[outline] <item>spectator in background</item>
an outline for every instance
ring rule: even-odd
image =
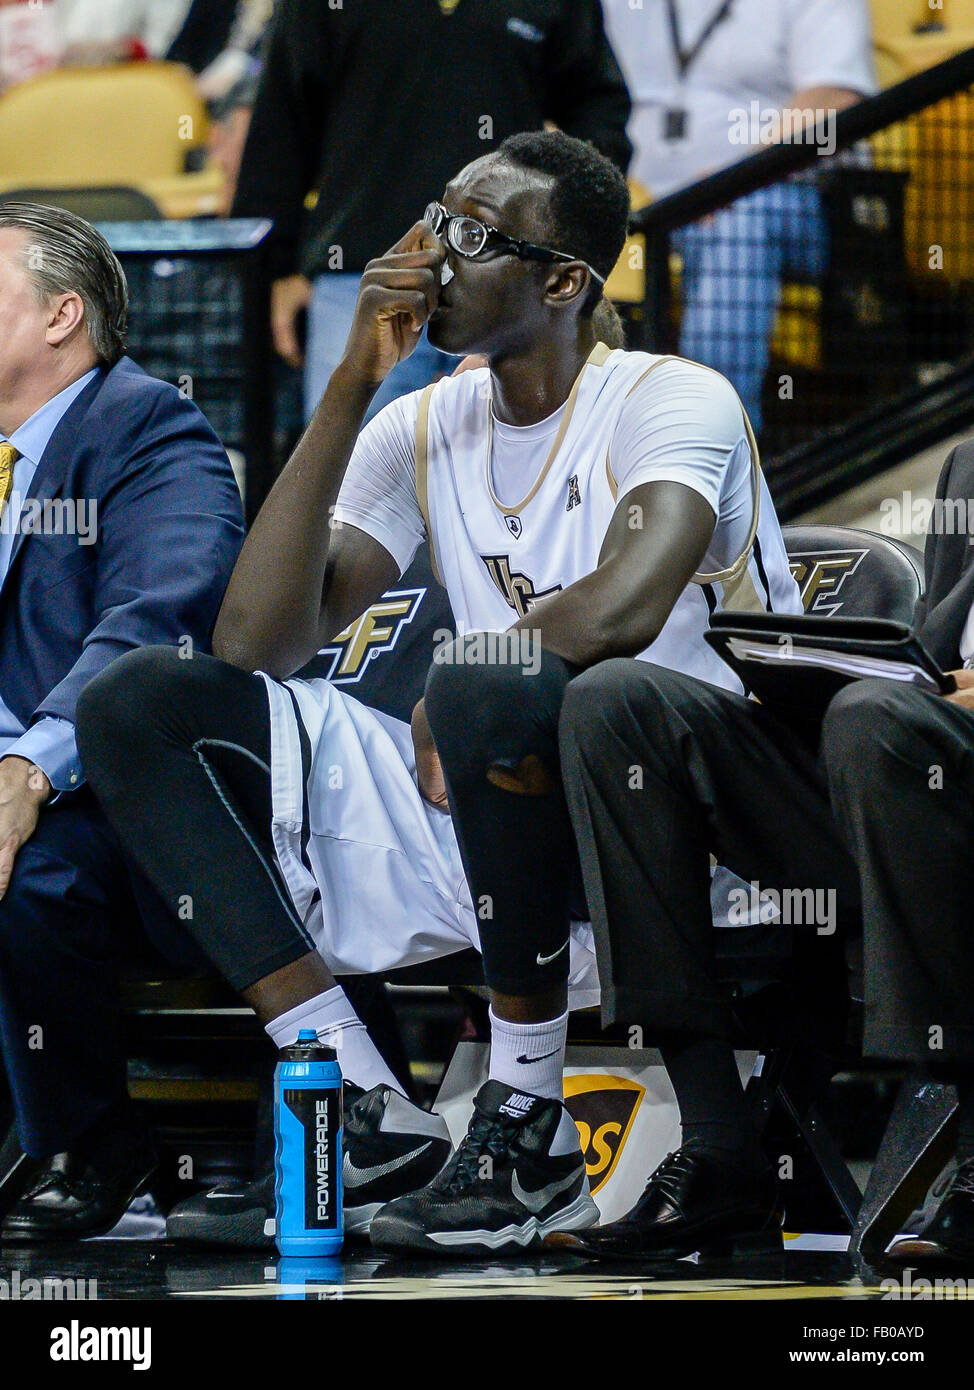
[[[240,84],[254,78],[259,71],[259,53],[266,28],[270,21],[275,0],[238,0],[232,27],[225,46],[217,56],[199,75],[197,86],[204,99],[213,102],[228,98]]]
[[[875,90],[868,0],[603,0],[607,32],[621,60],[634,102],[629,132],[634,148],[633,175],[659,199],[755,152],[769,131],[775,134],[775,113],[842,110]],[[815,175],[802,175],[759,191],[686,228],[674,237],[683,260],[681,354],[717,368],[735,384],[756,430],[762,422],[761,397],[782,276],[814,281],[822,279],[828,259],[827,225]],[[777,122],[780,138],[804,139],[800,117],[794,126],[787,116]],[[755,108],[763,120],[753,122]]]
[[[191,0],[54,0],[54,11],[63,49],[61,62],[66,65],[106,63],[144,58],[164,58],[180,31],[193,4]]]
[[[268,19],[274,0],[41,0],[0,0],[0,89],[60,66],[96,65],[158,58],[185,64],[201,76],[200,94],[208,100],[225,94],[236,79],[244,75]]]
[[[26,0],[0,0],[0,91],[37,76],[58,66],[61,60],[63,47],[56,20],[54,0],[39,5]]]
[[[237,82],[224,97],[214,102],[211,112],[211,120],[207,134],[207,161],[218,168],[224,177],[217,214],[222,217],[229,216],[235,195],[241,162],[251,121],[257,81],[256,75],[247,75]]]
[[[336,10],[327,0],[279,0],[269,32],[262,76],[233,209],[237,216],[269,216],[274,220],[272,318],[275,347],[287,362],[305,367],[305,414],[309,418],[344,350],[362,272],[370,259],[383,254],[462,165],[496,148],[507,135],[551,122],[596,146],[625,170],[631,150],[625,131],[630,108],[627,90],[604,32],[599,0],[536,0],[527,17],[517,0],[401,0],[394,6],[380,0],[360,0]],[[385,382],[372,404],[371,415],[396,396],[423,386],[439,371],[451,371],[456,361],[429,346],[425,336],[421,345]],[[299,319],[307,310],[307,344],[302,351]]]

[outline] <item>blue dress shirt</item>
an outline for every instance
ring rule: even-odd
[[[12,490],[0,521],[0,584],[7,574],[17,533],[22,505],[29,497],[29,490],[37,468],[54,432],[68,408],[85,387],[99,373],[97,368],[90,371],[45,403],[22,425],[9,436],[0,433],[0,442],[8,442],[16,448],[21,456],[15,463]],[[0,758],[16,755],[33,763],[43,771],[57,792],[74,789],[83,783],[74,725],[65,719],[44,716],[26,730],[4,701],[0,691]]]

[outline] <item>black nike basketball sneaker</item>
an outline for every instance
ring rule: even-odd
[[[599,1211],[591,1196],[576,1126],[562,1103],[527,1094],[492,1079],[476,1094],[471,1124],[454,1157],[426,1187],[392,1201],[373,1216],[369,1235],[373,1245],[385,1251],[482,1258],[500,1250],[540,1247],[546,1233],[587,1228],[599,1220]]]

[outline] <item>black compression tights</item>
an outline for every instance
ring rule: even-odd
[[[568,980],[570,918],[586,919],[578,855],[559,772],[558,721],[565,690],[578,670],[557,656],[532,645],[516,663],[490,659],[514,650],[487,644],[484,634],[466,634],[432,667],[426,683],[425,708],[443,767],[460,850],[478,918],[487,983],[496,992],[519,996],[538,995]],[[531,755],[550,773],[550,789],[539,795],[522,795],[492,784],[487,777],[491,768],[514,770]]]
[[[271,839],[270,734],[267,694],[262,679],[201,654],[185,660],[171,647],[139,649],[120,658],[86,687],[79,701],[77,727],[79,749],[86,774],[121,842],[225,978],[239,991],[307,954],[315,946],[297,919],[275,864]]]

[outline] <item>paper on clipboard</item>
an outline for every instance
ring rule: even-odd
[[[932,691],[937,691],[938,687],[923,668],[913,662],[831,651],[792,642],[771,643],[729,636],[727,643],[728,651],[742,661],[747,660],[832,670],[855,678],[870,677],[882,678],[919,685]]]

